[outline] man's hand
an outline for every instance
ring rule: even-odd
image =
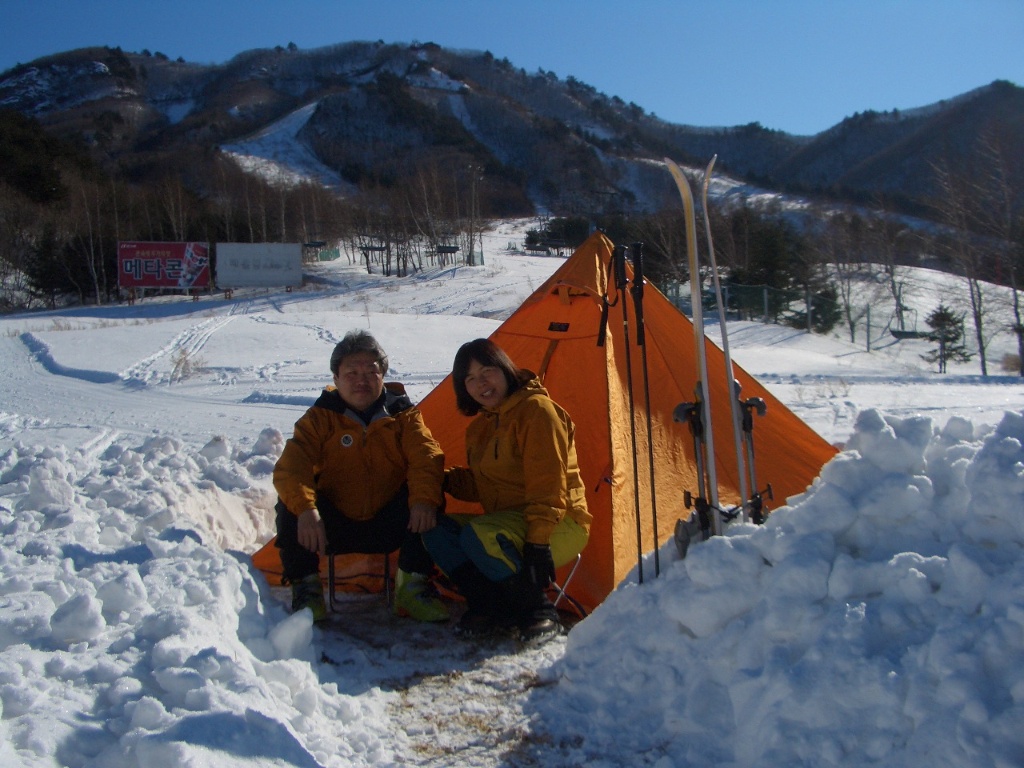
[[[304,512],[298,516],[298,540],[301,546],[320,555],[326,555],[327,540],[325,527],[318,511],[315,507]]]
[[[409,523],[408,528],[412,533],[423,533],[435,527],[437,520],[437,513],[435,507],[424,503],[418,503],[410,505]]]

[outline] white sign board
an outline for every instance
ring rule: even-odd
[[[299,287],[302,283],[302,245],[297,243],[216,243],[216,285],[223,290],[246,287]]]

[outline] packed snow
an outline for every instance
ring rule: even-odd
[[[330,190],[352,192],[352,185],[344,181],[340,175],[319,161],[307,145],[297,139],[297,135],[306,124],[320,103],[312,102],[292,112],[249,138],[238,143],[221,146],[221,150],[236,161],[244,171],[259,175],[271,183],[286,186],[294,186],[313,179]],[[234,107],[233,112],[243,112],[245,107]]]
[[[764,526],[736,525],[679,559],[671,542],[662,547],[660,578],[628,579],[568,635],[531,650],[502,639],[473,643],[453,638],[450,625],[429,626],[390,617],[380,595],[344,596],[327,628],[313,627],[308,612],[288,615],[286,590],[270,587],[248,557],[273,534],[271,470],[295,421],[327,382],[330,347],[351,328],[369,328],[391,354],[392,374],[418,401],[443,378],[460,343],[489,333],[563,261],[518,251],[528,221],[496,228],[485,241],[485,267],[430,268],[409,278],[382,277],[347,259],[309,266],[303,289],[147,299],[136,304],[3,316],[0,329],[0,765],[88,768],[420,766],[959,766],[1024,765],[1024,400],[1019,376],[978,376],[973,362],[938,376],[920,358],[926,342],[879,342],[872,353],[844,341],[756,323],[730,323],[732,356],[826,439],[844,448],[806,492],[779,504]]]

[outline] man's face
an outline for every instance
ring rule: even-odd
[[[358,352],[342,359],[334,376],[334,383],[342,399],[355,410],[365,410],[374,403],[383,391],[383,376],[374,354],[369,352]]]

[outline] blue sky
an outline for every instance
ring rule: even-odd
[[[307,49],[353,40],[436,43],[449,48],[487,51],[531,72],[542,69],[573,77],[673,122],[699,126],[738,125],[756,121],[767,127],[805,135],[825,130],[855,112],[921,107],[1003,78],[1024,86],[1024,0],[577,0],[172,0],[0,0],[0,70],[52,53],[89,45],[109,45],[132,51],[148,50],[201,63],[220,63],[245,50],[291,44]]]

